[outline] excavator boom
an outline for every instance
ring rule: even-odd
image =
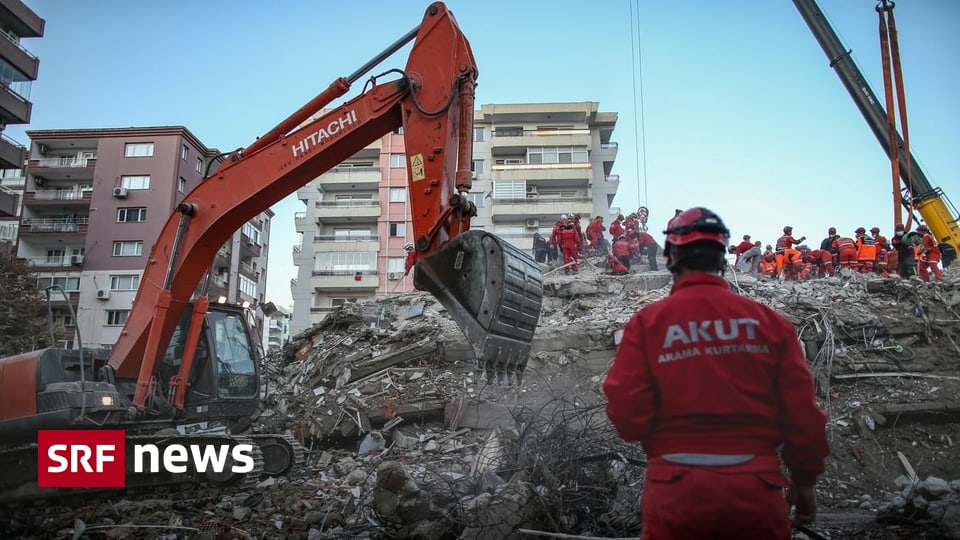
[[[487,233],[469,230],[476,208],[463,194],[471,189],[470,161],[472,150],[473,93],[478,71],[469,45],[448,9],[440,2],[428,6],[404,71],[386,83],[371,78],[372,88],[311,122],[303,123],[323,107],[349,90],[352,80],[340,78],[324,92],[249,147],[230,156],[224,164],[187,195],[162,230],[153,247],[129,318],[108,360],[116,378],[137,378],[138,386],[133,405],[141,408],[156,382],[152,380],[169,339],[221,245],[246,222],[388,132],[403,127],[414,237],[418,259],[414,283],[435,295],[462,328],[481,366],[493,374],[518,375],[523,370],[542,304],[542,279],[538,265],[525,253]]]

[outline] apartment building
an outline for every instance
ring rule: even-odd
[[[41,289],[58,284],[67,294],[53,298],[54,320],[62,347],[75,347],[78,328],[83,347],[112,347],[125,323],[152,246],[176,206],[218,163],[219,150],[208,148],[184,126],[27,131],[31,141],[30,158],[25,169],[25,188],[16,254],[36,272]],[[243,225],[221,248],[212,263],[207,295],[214,301],[257,304],[264,301],[270,221],[273,215],[269,210]],[[262,334],[264,322],[257,323]]]
[[[265,351],[279,351],[290,338],[290,322],[292,314],[290,310],[274,305],[274,309],[267,317],[265,337],[263,346]]]
[[[596,215],[608,215],[619,184],[618,176],[611,174],[617,152],[617,144],[611,141],[618,114],[600,111],[597,102],[567,103],[495,104],[483,105],[474,115],[473,187],[469,196],[479,209],[471,227],[488,230],[523,249],[531,249],[533,232],[549,235],[553,225],[562,214],[580,214],[585,221]],[[344,302],[363,302],[393,293],[413,290],[412,276],[404,276],[404,243],[413,240],[407,193],[407,168],[402,134],[392,132],[298,190],[298,197],[307,207],[295,217],[297,232],[301,234],[301,244],[294,246],[293,261],[298,268],[298,277],[290,283],[295,306],[291,321],[291,334],[296,334],[323,319],[326,313]]]
[[[21,197],[24,184],[22,169],[26,153],[26,147],[5,133],[7,126],[30,123],[32,108],[30,97],[32,81],[37,79],[40,60],[21,44],[21,39],[43,37],[46,22],[19,0],[0,0],[0,243],[13,251],[17,235]]]

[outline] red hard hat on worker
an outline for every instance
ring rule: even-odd
[[[665,231],[666,237],[666,247],[664,251],[668,252],[670,246],[680,246],[702,240],[716,242],[725,250],[728,244],[730,234],[720,217],[708,209],[700,207],[696,207],[685,211],[675,217],[670,224],[670,228]]]

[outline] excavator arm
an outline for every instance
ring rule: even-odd
[[[244,223],[379,138],[401,126],[404,133],[412,218],[418,260],[414,284],[434,294],[464,331],[481,368],[498,377],[522,374],[542,303],[542,277],[538,266],[523,252],[489,234],[469,228],[476,209],[463,194],[471,189],[470,163],[472,150],[473,93],[478,71],[469,45],[452,15],[441,2],[429,6],[420,26],[350,77],[337,79],[329,88],[247,148],[230,155],[223,165],[187,195],[163,228],[151,252],[129,318],[108,359],[112,377],[138,379],[133,404],[141,411],[156,382],[154,374],[177,324],[222,244]],[[348,91],[351,84],[386,56],[416,37],[404,71],[390,70],[399,76],[384,83],[372,78],[372,88],[307,124],[303,123],[325,106]],[[193,358],[185,358],[173,385],[182,385]],[[192,325],[199,325],[206,303],[197,301]]]

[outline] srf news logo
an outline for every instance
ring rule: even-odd
[[[127,464],[125,434],[124,430],[39,430],[38,435],[38,487],[91,487],[120,488],[125,487]],[[165,444],[162,448],[154,444],[136,444],[133,448],[133,473],[156,473],[162,470],[175,474],[185,473],[192,468],[201,473],[212,471],[218,473],[246,473],[254,470],[253,446],[249,444],[174,444]]]

